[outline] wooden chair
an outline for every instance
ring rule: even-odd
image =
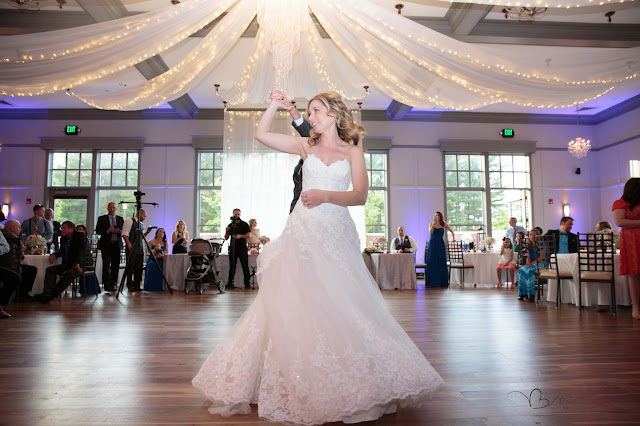
[[[248,251],[249,251],[254,248],[259,252],[260,247],[260,243],[247,243],[247,245]]]
[[[419,278],[425,278],[426,276],[426,266],[429,242],[427,240],[424,252],[424,263],[416,263],[415,265],[416,273],[416,277]],[[422,272],[418,272],[418,269],[422,269]]]
[[[617,305],[615,291],[614,254],[614,246],[609,242],[613,241],[613,232],[609,233],[589,233],[577,234],[579,248],[578,252],[579,272],[578,280],[579,292],[579,311],[582,312],[582,282],[586,282],[609,283],[611,288],[611,296],[612,310],[614,317],[617,313],[616,309]]]
[[[464,251],[462,241],[448,241],[447,248],[447,257],[449,265],[449,280],[450,282],[451,270],[454,269],[461,269],[461,282],[463,288],[464,286],[464,271],[467,269],[474,268],[473,264],[466,264],[464,257]],[[474,283],[474,288],[476,285]]]
[[[561,290],[562,280],[569,279],[573,279],[573,275],[569,272],[559,270],[557,259],[557,250],[555,238],[551,235],[535,236],[536,250],[536,254],[538,258],[537,268],[538,292],[537,300],[539,303],[543,287],[542,280],[548,280],[550,279],[557,280],[556,303],[556,309],[561,302]]]

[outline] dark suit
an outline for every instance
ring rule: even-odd
[[[302,189],[302,169],[304,161],[303,159],[300,159],[298,165],[295,167],[293,176],[294,186],[294,194],[292,202],[290,208],[290,213],[292,212],[300,196]],[[293,126],[299,134],[303,137],[310,137],[311,126],[309,122],[303,116],[303,122],[300,126],[296,126],[295,123],[292,123]]]
[[[5,284],[0,291],[0,305],[6,305],[15,288],[20,288],[17,297],[18,301],[24,301],[28,299],[29,293],[32,289],[33,284],[37,275],[37,269],[35,266],[23,265],[20,262],[22,255],[22,243],[19,237],[6,229],[0,230],[10,247],[9,251],[0,257],[0,280]]]
[[[121,232],[113,233],[107,231],[112,225],[108,214],[99,217],[96,226],[96,232],[100,237],[98,244],[98,248],[100,249],[103,262],[102,273],[102,280],[105,290],[114,289],[117,283],[119,272],[120,258],[120,254],[123,247]],[[124,218],[115,214],[115,227],[122,230],[124,222]],[[115,242],[113,239],[115,234]]]
[[[84,260],[87,250],[87,240],[85,232],[74,231],[70,237],[62,237],[60,241],[60,247],[59,251],[55,253],[57,259],[63,259],[61,264],[51,266],[46,269],[44,284],[44,289],[42,294],[35,297],[41,301],[46,302],[52,300],[68,287],[81,273],[76,270],[74,266],[77,264],[82,268],[84,267]],[[57,275],[61,275],[60,280],[56,283]]]
[[[576,234],[569,232],[568,235],[568,247],[569,253],[578,253],[578,239]],[[555,243],[556,253],[559,247],[560,238],[559,240],[560,234],[560,229],[550,230],[544,235],[553,235]]]

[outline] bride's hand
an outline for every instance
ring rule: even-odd
[[[304,206],[308,208],[312,208],[324,203],[325,201],[323,191],[319,190],[310,190],[301,193],[300,198]]]
[[[271,103],[276,103],[279,107],[284,109],[288,109],[291,104],[291,103],[288,99],[285,93],[279,90],[275,90],[270,94],[269,98],[271,99]]]

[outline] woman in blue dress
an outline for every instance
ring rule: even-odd
[[[443,216],[441,212],[436,212],[433,220],[429,226],[430,239],[429,243],[427,259],[427,267],[425,281],[426,287],[448,287],[447,253],[444,241],[446,230],[450,231],[452,235],[452,240],[456,239],[453,231],[447,223],[443,221]]]
[[[146,270],[143,291],[163,291],[163,279],[161,274],[153,259],[154,256],[158,261],[160,268],[163,268],[163,260],[164,254],[168,252],[168,244],[165,233],[164,228],[158,228],[153,240],[149,241],[149,245],[151,249],[146,266]]]
[[[535,299],[536,287],[535,283],[537,279],[535,275],[537,267],[536,265],[538,261],[535,248],[535,238],[538,234],[538,230],[534,228],[535,229],[530,230],[527,238],[526,263],[518,271],[518,300],[522,300],[526,299],[532,303]]]

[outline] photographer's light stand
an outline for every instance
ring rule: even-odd
[[[173,291],[166,278],[161,267],[152,250],[140,226],[141,223],[139,214],[143,204],[149,204],[147,205],[157,206],[157,203],[142,203],[140,198],[146,194],[138,190],[133,193],[136,198],[136,202],[130,202],[120,201],[120,205],[135,204],[136,211],[133,217],[137,218],[138,228],[134,231],[138,232],[140,237],[145,244],[153,259],[155,264],[163,279],[170,293],[173,294]],[[123,290],[124,284],[128,276],[129,271],[132,266],[131,264],[131,260],[134,256],[131,255],[132,249],[127,260],[123,276],[116,294],[116,298],[118,299]],[[142,256],[142,260],[144,260],[144,250]]]

